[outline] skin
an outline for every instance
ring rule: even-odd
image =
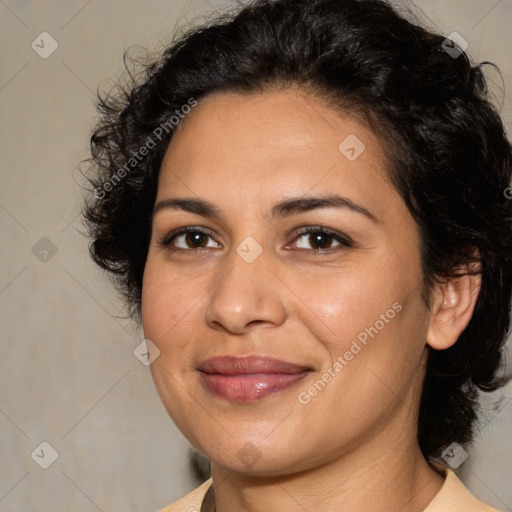
[[[179,126],[165,154],[159,180],[156,203],[171,198],[192,198],[210,201],[222,212],[222,221],[180,209],[162,208],[155,214],[143,284],[142,311],[144,334],[161,350],[151,367],[154,382],[167,411],[188,440],[211,460],[217,511],[336,511],[422,511],[442,487],[443,477],[424,460],[417,443],[415,424],[428,346],[441,350],[454,344],[471,317],[480,285],[479,276],[467,276],[449,281],[435,289],[430,310],[423,301],[418,229],[404,202],[388,181],[382,141],[353,116],[337,112],[310,93],[295,88],[246,94],[222,92],[203,98]],[[253,403],[236,404],[210,393],[203,385],[196,366],[207,357],[226,355],[265,355],[313,368],[309,375],[298,384]],[[307,405],[298,400],[349,348],[360,333],[373,325],[397,302],[402,309],[366,344]],[[277,202],[294,197],[320,196],[336,193],[367,209],[377,220],[347,208],[318,208],[271,220],[270,211]],[[297,236],[297,228],[323,226],[351,238],[355,244],[349,248],[327,236],[320,248],[308,234]],[[349,161],[337,147],[349,134],[355,134],[367,147],[355,161]],[[167,248],[160,242],[172,232],[186,226],[203,226],[211,235],[198,239],[178,235]],[[263,249],[256,261],[248,263],[235,250],[250,235]],[[249,464],[239,454],[254,454]]]

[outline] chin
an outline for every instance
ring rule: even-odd
[[[314,457],[305,453],[298,453],[298,444],[288,439],[289,446],[285,439],[277,438],[270,442],[268,438],[264,439],[248,436],[235,439],[226,439],[226,444],[216,443],[212,439],[197,448],[215,464],[229,471],[240,474],[265,477],[274,476],[282,476],[292,474],[310,469],[317,464]]]

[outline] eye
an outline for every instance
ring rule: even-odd
[[[215,247],[216,248],[220,246],[214,241],[212,246],[208,239],[212,239],[212,235],[202,228],[194,227],[186,227],[167,235],[160,243],[160,245],[171,250],[181,250],[198,249]]]
[[[308,227],[297,232],[297,237],[294,239],[296,248],[310,250],[311,246],[314,251],[320,252],[322,251],[337,250],[345,247],[352,247],[353,243],[349,238],[335,231],[319,226],[315,227]],[[310,248],[306,246],[309,244]],[[298,239],[299,243],[296,242]]]
[[[296,232],[296,236],[292,243],[287,245],[285,249],[295,248],[317,252],[326,252],[354,246],[350,238],[336,231],[320,226],[314,226],[301,229]],[[183,251],[194,249],[219,248],[221,245],[213,240],[213,236],[204,228],[189,226],[173,232],[166,236],[160,241],[160,245],[170,250]]]

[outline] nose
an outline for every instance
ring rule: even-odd
[[[268,262],[263,252],[253,263],[248,263],[234,250],[221,271],[221,275],[208,296],[205,309],[205,320],[209,327],[234,334],[242,334],[261,325],[266,327],[281,325],[286,319],[286,308],[283,302],[285,291],[283,285],[267,267]]]

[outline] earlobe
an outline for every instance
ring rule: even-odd
[[[453,346],[461,334],[469,323],[471,319],[481,287],[481,274],[471,274],[452,278],[439,285],[435,292],[431,310],[431,315],[427,335],[427,344],[437,350],[443,350]]]

